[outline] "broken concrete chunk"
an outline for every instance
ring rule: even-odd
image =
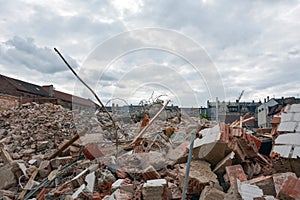
[[[211,171],[210,164],[204,161],[196,160],[191,162],[189,178],[189,183],[187,188],[187,194],[195,194],[199,195],[206,185],[214,184],[218,184],[217,175]],[[184,184],[186,168],[186,167],[187,166],[182,164],[179,170],[179,179],[180,187],[182,187],[183,189]]]
[[[199,150],[198,157],[198,159],[204,160],[210,163],[214,166],[215,166],[223,159],[224,159],[230,150],[227,143],[220,141],[211,143],[202,145]]]
[[[4,166],[0,168],[0,189],[8,189],[13,186],[17,183],[17,181],[13,172],[12,173],[13,167],[13,166],[9,164],[8,164],[4,165]]]
[[[38,141],[37,144],[36,148],[37,152],[40,152],[46,150],[48,147],[49,149],[49,141]]]
[[[121,169],[129,174],[132,173],[142,173],[144,169],[151,165],[152,166],[157,170],[160,170],[164,168],[167,164],[164,154],[160,152],[151,151],[147,153],[125,154],[121,155],[118,160],[121,168]]]
[[[168,184],[169,198],[167,199],[181,199],[182,195],[182,191],[181,190],[176,184],[168,182]]]
[[[79,196],[82,191],[83,193],[83,189],[84,190],[86,186],[83,184],[75,191],[76,192],[72,194],[72,198],[75,199]]]
[[[167,183],[165,179],[157,179],[155,180],[149,180],[145,183],[144,183],[142,191],[143,196],[145,200],[160,200],[167,199]]]
[[[235,154],[236,153],[232,152],[230,153],[219,162],[216,166],[213,171],[214,172],[218,174],[223,174],[225,171],[225,167],[228,166],[232,165],[232,161],[235,155]]]
[[[39,172],[38,172],[41,177],[44,178],[48,176],[50,174],[51,170],[50,161],[46,160],[43,160],[40,164],[39,168]]]
[[[184,142],[179,145],[175,147],[175,148],[168,151],[166,157],[168,164],[173,165],[177,163],[185,163],[186,162],[186,158],[184,157],[187,157],[189,142]],[[183,162],[182,161],[183,159]]]
[[[124,180],[125,179],[119,179],[117,180],[113,183],[111,189],[112,187],[112,191],[114,191],[119,188],[121,184]]]
[[[57,157],[53,159],[51,159],[50,163],[52,168],[54,169],[58,169],[58,168],[66,165],[72,162],[73,160],[72,156],[67,156],[65,157]]]
[[[87,184],[86,186],[87,190],[91,192],[92,194],[94,191],[94,187],[96,178],[95,173],[96,172],[93,172],[89,174],[85,177],[85,180]]]
[[[261,189],[263,190],[263,194],[265,195],[269,195],[276,196],[276,193],[274,183],[272,176],[260,176],[262,177],[258,177],[247,181],[242,182],[244,183],[252,185],[256,185],[257,186]]]
[[[238,179],[237,180],[237,185],[238,191],[243,199],[244,200],[253,200],[253,198],[258,197],[262,197],[264,195],[263,192],[258,186],[254,185],[247,184],[242,182]]]
[[[7,190],[0,190],[0,197],[4,197],[5,196],[11,199],[14,199],[15,195],[14,192]]]
[[[131,193],[117,189],[117,190],[113,192],[110,196],[106,196],[102,199],[105,200],[122,200],[133,199],[133,195]],[[137,198],[135,197],[135,199],[139,199]]]
[[[118,189],[121,189],[119,190],[124,191],[134,194],[134,186],[131,182],[131,180],[127,178],[128,179],[119,179],[113,183],[111,187],[112,191],[114,191]]]
[[[201,193],[199,200],[223,200],[225,196],[225,193],[224,192],[219,190],[215,188],[210,186],[206,186]]]
[[[243,200],[239,192],[238,191],[237,186],[231,186],[225,195],[224,200]]]

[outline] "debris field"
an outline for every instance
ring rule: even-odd
[[[139,113],[142,117],[140,121],[128,123],[126,116],[113,115],[115,127],[106,112],[90,110],[71,110],[49,103],[40,104],[34,103],[27,103],[18,107],[0,112],[0,200],[29,199],[45,200],[62,199],[130,200],[189,199],[211,200],[232,199],[300,199],[300,104],[289,105],[282,109],[281,113],[272,120],[272,129],[252,131],[242,127],[244,118],[231,124],[226,124],[198,118],[187,117],[184,113],[180,115],[167,113],[162,103],[153,113],[150,109]]]

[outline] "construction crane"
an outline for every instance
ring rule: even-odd
[[[236,98],[236,102],[238,103],[243,95],[244,94],[244,90],[243,89],[239,96],[237,100]]]

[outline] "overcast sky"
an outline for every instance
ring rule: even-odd
[[[78,73],[92,85],[104,102],[111,98],[123,98],[130,103],[135,103],[139,100],[149,98],[154,90],[155,95],[166,94],[175,103],[185,106],[204,106],[207,100],[213,100],[216,96],[227,101],[235,101],[243,89],[245,92],[241,101],[263,100],[267,96],[273,97],[290,96],[300,97],[300,1],[293,0],[287,1],[278,0],[266,1],[193,0],[181,1],[170,0],[154,1],[147,0],[73,1],[8,1],[0,0],[0,72],[4,75],[41,85],[53,85],[58,90],[90,98],[90,94],[82,89],[76,79],[52,49],[56,46]],[[139,34],[134,31],[150,27],[160,30],[159,34]],[[194,52],[187,55],[181,50]],[[121,48],[128,52],[120,52]],[[197,60],[195,66],[193,59]]]

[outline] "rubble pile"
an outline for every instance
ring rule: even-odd
[[[7,110],[1,113],[0,124],[0,129],[2,133],[0,136],[1,144],[5,144],[6,149],[12,154],[12,159],[21,159],[27,162],[32,154],[46,154],[49,150],[57,148],[57,144],[59,144],[65,139],[76,133],[75,125],[72,121],[72,111],[66,111],[63,107],[50,104],[25,104],[22,108],[11,110]]]
[[[119,142],[116,138],[115,131],[107,115],[101,112],[93,113],[88,113],[84,111],[71,111],[52,104],[37,104],[33,103],[23,105],[19,108],[4,111],[0,113],[0,199],[36,199],[40,200],[61,199],[100,199],[113,200],[134,199],[138,200],[181,199],[183,195],[188,199],[213,200],[232,199],[300,199],[299,158],[297,134],[300,126],[300,105],[294,105],[286,107],[279,116],[281,122],[274,125],[271,133],[256,134],[237,126],[243,122],[230,125],[191,118],[178,120],[178,114],[171,119],[157,118],[152,114],[146,116],[136,123],[125,123],[117,121]],[[274,143],[271,153],[264,150],[265,143],[262,138],[267,138]],[[294,138],[293,141],[286,139],[288,137]]]

